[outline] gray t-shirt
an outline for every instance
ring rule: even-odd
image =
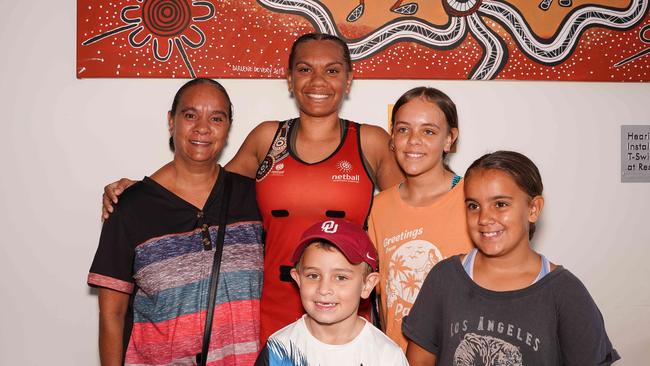
[[[459,256],[454,256],[438,263],[429,273],[409,314],[403,321],[403,332],[406,337],[430,352],[436,354],[438,366],[488,365],[493,366],[514,365],[573,365],[577,366],[598,365],[608,365],[620,358],[607,336],[602,315],[587,290],[577,277],[561,266],[530,286],[520,290],[499,292],[487,290],[474,283],[463,269]]]

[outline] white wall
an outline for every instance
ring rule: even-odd
[[[0,204],[4,210],[0,217],[0,365],[91,365],[98,364],[96,346],[97,320],[96,298],[86,286],[85,278],[96,247],[100,228],[100,197],[102,185],[122,176],[139,177],[149,174],[171,158],[166,146],[165,113],[181,80],[75,79],[75,2],[38,0],[0,2],[0,110],[2,117]],[[650,357],[650,268],[647,264],[650,244],[649,220],[650,184],[620,184],[620,124],[650,124],[650,84],[518,82],[420,81],[356,81],[343,112],[344,117],[386,125],[386,107],[408,88],[425,83],[443,89],[458,103],[461,120],[461,143],[451,166],[461,173],[475,157],[487,151],[503,148],[523,151],[539,164],[546,188],[546,205],[536,246],[554,261],[565,265],[581,278],[602,310],[611,339],[624,358],[620,365],[644,365]],[[296,115],[283,80],[224,80],[235,104],[235,126],[222,161],[229,160],[246,134],[258,121]]]

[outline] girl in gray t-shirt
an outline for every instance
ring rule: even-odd
[[[584,285],[572,274],[561,266],[553,264],[532,249],[530,245],[543,204],[541,176],[535,164],[522,154],[508,151],[499,151],[481,157],[468,168],[465,177],[465,193],[469,234],[476,248],[462,258],[457,256],[446,259],[434,267],[427,277],[410,313],[403,321],[403,333],[409,340],[406,356],[411,366],[451,365],[455,366],[476,365],[496,366],[511,365],[609,365],[620,358],[607,336],[602,316]]]

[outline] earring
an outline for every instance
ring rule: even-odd
[[[395,150],[395,145],[391,142],[389,145],[389,149],[394,152]]]

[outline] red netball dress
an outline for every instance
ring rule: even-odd
[[[363,161],[360,143],[360,124],[342,120],[342,138],[338,148],[328,157],[317,163],[305,163],[298,158],[291,148],[291,135],[299,120],[295,119],[280,123],[274,139],[265,158],[258,168],[256,190],[265,232],[264,280],[261,303],[261,345],[274,332],[295,321],[304,313],[301,303],[297,286],[289,275],[292,264],[289,258],[303,231],[315,222],[330,218],[343,218],[363,226],[368,216],[372,201],[374,185]]]

